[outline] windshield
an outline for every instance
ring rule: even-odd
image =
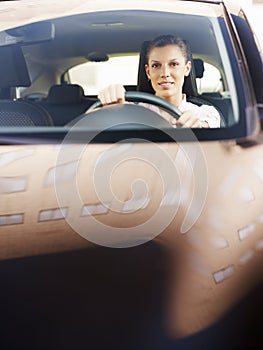
[[[219,5],[198,4],[196,14],[191,13],[188,2],[180,2],[180,13],[160,11],[134,10],[102,11],[56,18],[43,22],[36,33],[35,42],[29,25],[2,32],[1,38],[5,38],[7,44],[0,47],[1,57],[2,81],[0,87],[0,97],[4,100],[18,100],[22,102],[32,103],[39,107],[47,114],[44,121],[31,121],[24,117],[18,126],[49,126],[49,130],[62,127],[72,126],[76,118],[85,114],[98,99],[99,91],[112,84],[122,84],[126,91],[148,91],[141,87],[142,78],[140,74],[146,74],[140,51],[144,43],[158,36],[165,35],[179,36],[188,46],[190,50],[191,72],[185,76],[182,94],[187,102],[199,107],[203,105],[215,108],[219,116],[220,123],[202,124],[211,128],[226,128],[239,124],[241,107],[238,89],[240,89],[239,79],[236,75],[236,62],[232,59],[234,54],[226,25],[222,17]],[[1,128],[17,126],[16,122],[9,122],[9,118],[3,117]],[[15,39],[9,39],[15,37],[19,44],[14,44]],[[41,38],[41,28],[45,29]],[[174,107],[180,109],[180,103]],[[206,117],[201,116],[202,123]]]

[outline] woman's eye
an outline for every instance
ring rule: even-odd
[[[174,67],[180,66],[179,65],[179,63],[177,62],[173,62],[170,64]]]
[[[152,68],[158,68],[160,65],[161,64],[155,63],[153,65],[152,63]]]

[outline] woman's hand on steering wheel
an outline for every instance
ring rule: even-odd
[[[157,106],[170,114],[177,120],[179,119],[182,114],[180,110],[173,105],[167,101],[155,95],[151,94],[145,92],[133,91],[126,92],[125,88],[120,84],[113,84],[101,90],[98,95],[99,101],[96,102],[86,111],[89,112],[97,108],[104,107],[102,106],[118,103],[125,103],[125,101],[130,101],[135,103],[142,102],[150,104]]]
[[[119,84],[115,84],[108,86],[103,89],[99,92],[98,97],[101,102],[103,106],[115,103],[124,103],[125,101],[125,93],[126,91],[123,85]]]

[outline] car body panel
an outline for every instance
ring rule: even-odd
[[[124,248],[140,245],[153,239],[164,247],[171,259],[166,318],[172,335],[182,337],[198,332],[214,323],[231,307],[262,279],[259,267],[263,264],[262,207],[263,194],[262,173],[263,164],[262,146],[244,149],[229,142],[203,143],[200,149],[192,144],[150,144],[142,149],[142,144],[102,145],[67,145],[67,162],[61,154],[61,147],[56,145],[22,146],[1,146],[1,183],[8,178],[11,189],[22,177],[26,183],[23,190],[13,187],[13,192],[5,188],[1,195],[0,260],[52,254],[66,251],[92,249],[97,245]],[[105,178],[101,179],[101,168],[105,169],[115,169],[109,185]],[[175,177],[171,183],[166,176],[169,169],[167,158],[176,169]],[[22,222],[12,222],[12,217],[23,214]],[[154,166],[147,163],[153,159]],[[206,166],[206,175],[201,163]],[[136,159],[134,154],[141,154]],[[69,146],[73,151],[68,153]]]

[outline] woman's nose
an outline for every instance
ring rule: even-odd
[[[165,64],[162,68],[162,72],[161,73],[162,77],[168,77],[170,75],[169,66],[168,68]]]

